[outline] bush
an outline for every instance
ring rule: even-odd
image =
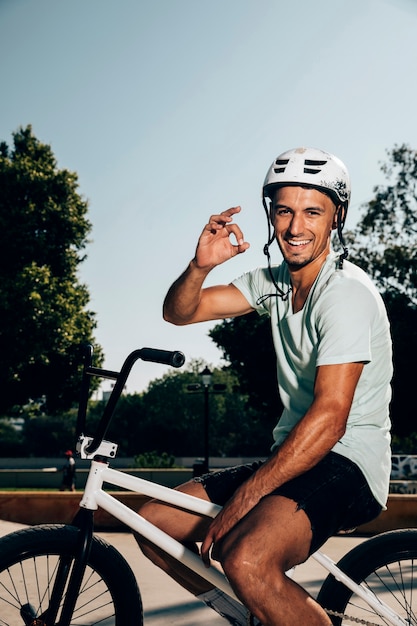
[[[159,454],[155,451],[150,452],[146,452],[139,454],[134,457],[134,467],[143,468],[170,468],[175,467],[175,457],[165,452]]]

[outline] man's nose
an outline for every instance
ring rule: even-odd
[[[293,235],[298,235],[302,233],[303,233],[304,227],[304,221],[302,216],[301,215],[293,214],[292,218],[289,225],[289,232]]]

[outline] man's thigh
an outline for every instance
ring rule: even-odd
[[[231,530],[218,547],[214,549],[214,556],[219,558],[222,562],[231,558],[254,563],[266,572],[271,568],[275,571],[277,567],[282,571],[286,571],[295,565],[304,562],[309,556],[312,537],[311,523],[305,511],[299,509],[296,502],[283,496],[271,495],[263,498],[255,508],[251,511]]]

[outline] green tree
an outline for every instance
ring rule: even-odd
[[[93,330],[96,325],[94,314],[86,308],[89,302],[89,294],[86,286],[80,283],[77,274],[78,266],[85,258],[83,253],[91,226],[87,218],[87,203],[79,194],[76,174],[64,169],[59,169],[51,148],[37,140],[29,126],[13,134],[14,146],[10,149],[4,141],[0,145],[0,386],[2,390],[0,408],[2,412],[13,405],[23,405],[31,398],[44,397],[49,412],[70,406],[78,396],[79,378],[78,345],[84,342],[93,343]],[[96,347],[97,362],[100,362],[101,349]]]
[[[282,405],[277,390],[276,358],[269,319],[254,312],[247,315],[225,320],[218,324],[210,331],[209,335],[219,348],[223,350],[223,356],[230,364],[232,370],[236,375],[242,390],[248,396],[247,407],[258,416],[260,423],[270,434],[282,410]]]
[[[417,306],[417,152],[404,144],[387,151],[388,160],[380,166],[388,182],[387,184],[374,187],[374,197],[361,207],[363,214],[356,228],[348,233],[350,255],[374,280],[382,292],[405,297],[404,302],[408,301],[410,306]]]
[[[32,456],[37,457],[46,456],[44,457],[61,456],[68,448],[72,449],[75,445],[75,430],[77,413],[74,408],[62,414],[56,415],[50,415],[40,414],[27,419],[23,430],[24,442],[26,453]]]
[[[390,319],[393,342],[394,375],[392,383],[393,393],[391,408],[393,431],[396,435],[406,435],[416,430],[415,419],[417,412],[417,400],[411,391],[415,382],[415,355],[417,351],[417,152],[404,144],[387,151],[388,160],[380,166],[387,180],[387,184],[376,186],[374,190],[374,197],[361,208],[363,214],[356,228],[348,234],[350,258],[365,270],[375,281],[385,301]]]
[[[196,392],[187,390],[189,386],[200,382],[200,373],[205,365],[202,361],[194,360],[188,366],[186,370],[169,372],[159,379],[152,381],[145,393],[122,396],[116,407],[113,419],[106,438],[119,444],[119,455],[134,456],[152,453],[157,455],[192,456],[198,457],[204,455],[204,397],[201,389]],[[267,455],[270,445],[270,434],[257,427],[256,421],[257,417],[253,410],[247,409],[247,396],[237,388],[238,382],[236,375],[231,372],[230,368],[223,369],[213,368],[213,386],[209,394],[210,438],[210,456]],[[93,403],[87,422],[87,434],[95,434],[89,431],[103,410],[103,402]],[[215,393],[215,384],[225,385],[226,389],[221,393]]]
[[[24,446],[22,442],[22,435],[9,419],[5,418],[0,418],[0,457],[12,457],[25,455],[29,452]]]

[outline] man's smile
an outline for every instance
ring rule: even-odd
[[[311,240],[301,240],[287,239],[285,240],[288,245],[297,247],[300,246],[309,244]]]

